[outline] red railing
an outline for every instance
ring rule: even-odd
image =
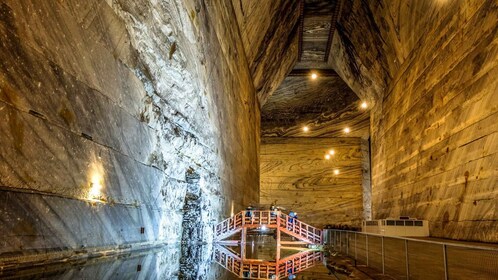
[[[268,228],[278,228],[283,232],[292,236],[302,241],[312,244],[321,244],[322,240],[322,231],[299,220],[291,217],[279,211],[259,210],[246,210],[238,213],[232,217],[226,219],[215,226],[215,241],[219,241],[237,232],[243,228],[256,228],[264,225]]]
[[[281,277],[287,277],[290,273],[295,274],[313,266],[318,263],[322,262],[322,253],[318,251],[305,251],[300,253],[299,253],[280,260],[278,263],[278,275]]]
[[[243,223],[243,212],[239,212],[239,213],[231,217],[226,219],[215,226],[215,240],[220,240],[229,236],[235,233],[241,229],[242,229]]]
[[[295,274],[313,266],[323,261],[321,252],[307,250],[274,262],[255,260],[242,260],[238,254],[222,246],[214,246],[214,260],[226,269],[236,275],[245,279],[281,279],[287,277],[290,273]]]
[[[322,230],[316,228],[300,221],[300,220],[291,217],[285,214],[281,213],[280,216],[280,229],[284,232],[303,241],[313,244],[321,244],[322,240]]]

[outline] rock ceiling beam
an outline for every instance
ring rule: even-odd
[[[331,25],[329,31],[329,35],[326,48],[324,59],[325,62],[327,62],[329,56],[333,38],[336,29],[336,25],[341,13],[343,4],[343,0],[335,0],[337,1],[334,12],[331,19]]]
[[[302,46],[303,42],[303,38],[304,22],[304,4],[305,0],[301,0],[300,5],[300,11],[299,9],[300,14],[299,18],[300,22],[299,31],[298,52],[298,60],[300,63],[302,56],[303,50]]]

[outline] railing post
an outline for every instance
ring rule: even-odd
[[[342,231],[339,231],[339,250],[342,254]]]
[[[333,240],[334,251],[336,248],[336,238],[337,230],[334,230],[334,242]]]
[[[368,252],[369,254],[368,241],[368,235],[365,235],[366,245],[366,264],[368,268],[369,262],[369,256]]]
[[[355,231],[355,263],[356,265],[357,255],[357,234]]]
[[[448,280],[449,278],[448,274],[447,259],[447,253],[446,244],[443,244],[443,254],[444,268],[445,276],[445,280]]]
[[[408,242],[405,238],[404,242],[405,244],[405,256],[406,266],[406,270],[407,280],[409,279],[409,265],[408,248]]]
[[[382,252],[382,256],[381,254],[382,260],[382,273],[384,276],[385,272],[385,260],[384,251],[385,253],[384,248],[384,236],[381,236],[381,240]]]
[[[349,232],[346,232],[346,255],[349,256]]]

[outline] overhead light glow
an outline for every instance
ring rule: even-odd
[[[261,228],[262,231],[266,231],[267,230],[267,226],[266,225],[262,225]]]
[[[363,102],[362,101],[361,106],[362,109],[366,109],[368,106],[367,102]]]
[[[318,76],[316,73],[312,73],[311,75],[311,79],[314,80],[316,80]]]
[[[345,134],[350,133],[350,131],[351,131],[349,127],[345,127],[347,128],[344,128],[344,133],[347,133]]]
[[[327,160],[329,160],[331,158],[330,154],[327,154],[323,157]]]
[[[334,172],[335,175],[338,175],[340,173],[339,169],[335,169]]]
[[[309,127],[307,126],[305,126],[301,129],[305,132],[308,132],[309,131]]]
[[[330,149],[328,153],[330,154],[328,155],[334,155],[335,154],[335,150],[334,149]]]

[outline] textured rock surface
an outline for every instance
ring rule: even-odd
[[[3,237],[0,246],[0,257],[15,257],[21,254],[47,254],[55,250],[69,250],[105,246],[118,249],[120,245],[157,244],[180,241],[184,199],[187,191],[186,175],[193,170],[199,175],[201,226],[201,238],[209,241],[212,222],[229,212],[232,205],[236,210],[258,199],[258,155],[259,107],[232,6],[223,1],[96,1],[20,1],[1,0],[0,7],[0,156],[1,225]],[[179,253],[170,257],[179,264]]]
[[[300,219],[315,226],[322,227],[327,224],[345,224],[359,226],[360,221],[363,217],[363,204],[362,189],[363,175],[362,166],[363,156],[360,138],[281,138],[272,137],[262,138],[261,151],[261,203],[268,205],[275,202],[279,206],[284,207],[289,211],[296,211]],[[324,160],[324,156],[332,147],[335,151],[335,155],[329,160]],[[334,169],[339,169],[340,174],[334,174]]]
[[[262,108],[261,125],[261,137],[291,137],[295,136],[334,137],[346,136],[351,137],[368,137],[369,131],[369,114],[360,109],[360,103],[355,93],[335,74],[321,76],[316,80],[312,80],[307,76],[296,76],[288,75],[280,86],[268,99]],[[343,133],[344,127],[350,127],[353,132],[347,136]],[[306,125],[311,130],[304,134],[301,128]]]
[[[328,61],[328,54],[335,32],[336,22],[342,6],[341,1],[302,0],[300,9],[299,50],[298,55],[300,59],[276,91],[268,97],[261,110],[261,135],[265,140],[261,148],[261,204],[270,204],[276,200],[278,205],[298,211],[302,219],[319,226],[341,223],[358,226],[362,216],[370,216],[370,200],[371,195],[369,175],[368,153],[363,142],[370,136],[370,114],[368,110],[360,108],[361,100],[332,68],[333,64]],[[322,166],[324,154],[333,146],[338,144],[342,148],[341,155]],[[333,163],[342,169],[339,176],[333,175]],[[316,79],[309,78],[312,73],[318,74]],[[346,127],[350,129],[350,133],[343,132]],[[308,127],[309,131],[303,131],[304,126]]]
[[[410,2],[402,1],[352,1],[345,6],[331,53],[331,61],[335,62],[336,70],[359,96],[372,99],[378,103],[373,112],[372,129],[373,218],[394,217],[404,215],[430,220],[431,234],[439,237],[498,242],[497,157],[498,146],[497,135],[498,107],[496,101],[498,97],[497,83],[498,29],[498,9],[496,1],[427,1]]]
[[[265,104],[267,99],[277,88],[296,62],[298,54],[299,7],[300,1],[273,0],[269,1],[233,0],[232,1],[240,29],[245,51],[250,68],[256,91],[261,105]]]

